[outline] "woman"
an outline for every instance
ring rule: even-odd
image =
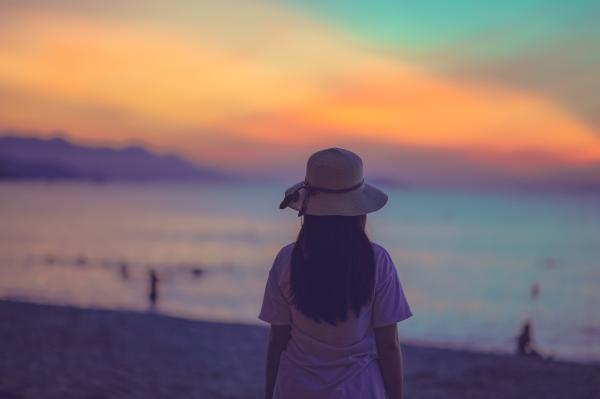
[[[365,233],[366,214],[382,208],[388,200],[386,194],[363,182],[362,161],[355,153],[338,148],[331,148],[313,154],[308,161],[305,181],[288,189],[280,208],[288,207],[298,210],[303,222],[296,242],[281,249],[274,262],[267,281],[263,303],[259,318],[271,324],[267,358],[266,398],[330,398],[393,399],[402,398],[402,361],[396,323],[411,316],[395,267],[387,251],[379,245],[370,242]]]

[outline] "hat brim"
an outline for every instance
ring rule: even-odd
[[[388,202],[388,197],[384,192],[373,186],[366,183],[359,188],[352,191],[341,193],[335,193],[319,192],[311,194],[304,213],[308,215],[323,216],[358,216],[377,211],[383,207]],[[297,201],[293,201],[289,203],[288,207],[299,211],[306,195],[306,190],[302,189],[299,192],[299,197]],[[299,182],[286,190],[286,195],[293,192],[303,185],[303,182]]]

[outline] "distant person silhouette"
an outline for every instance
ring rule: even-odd
[[[129,280],[129,269],[127,263],[121,263],[120,266],[120,272],[121,278],[125,281]]]
[[[526,321],[523,326],[520,333],[516,339],[517,345],[517,354],[519,355],[526,356],[541,357],[540,353],[535,349],[533,345],[532,334],[532,328],[530,322]]]
[[[155,270],[151,269],[149,272],[149,292],[150,310],[155,311],[157,307],[158,297],[158,289],[159,279],[157,274]]]
[[[536,300],[539,296],[540,294],[540,285],[536,282],[534,283],[533,283],[530,289],[530,293],[531,297],[532,300]]]

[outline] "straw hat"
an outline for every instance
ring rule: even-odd
[[[329,148],[315,153],[308,159],[305,180],[298,183],[286,190],[284,199],[280,205],[280,210],[289,207],[299,211],[298,216],[303,214],[321,216],[331,215],[348,216],[357,216],[376,211],[383,207],[386,203],[388,198],[384,192],[364,182],[362,159],[353,152],[339,148]]]

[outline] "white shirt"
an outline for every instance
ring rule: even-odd
[[[293,243],[282,248],[276,257],[268,277],[262,306],[259,318],[271,324],[291,326],[291,338],[281,356],[273,398],[295,399],[324,398],[345,398],[384,399],[386,395],[377,360],[377,353],[373,329],[405,320],[412,315],[391,257],[383,247],[373,243],[375,259],[375,272],[374,297],[370,304],[363,307],[358,318],[352,312],[348,312],[348,320],[335,326],[324,322],[318,323],[302,314],[291,302],[291,285],[290,280],[291,256],[295,244]]]

